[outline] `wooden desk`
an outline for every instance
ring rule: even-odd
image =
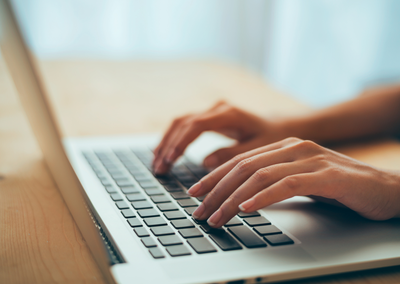
[[[172,118],[183,113],[206,109],[219,99],[224,99],[260,114],[271,115],[285,115],[308,111],[307,107],[279,94],[267,85],[258,77],[235,67],[209,62],[124,62],[72,61],[66,62],[43,62],[43,70],[59,116],[64,133],[70,136],[95,135],[113,135],[164,130]],[[45,166],[40,152],[20,105],[14,89],[3,62],[0,61],[0,245],[0,283],[100,283],[104,282],[98,269]],[[341,149],[345,153],[379,166],[400,169],[400,145],[389,140],[377,143],[353,146]],[[400,266],[370,271],[295,281],[291,283],[400,283]]]

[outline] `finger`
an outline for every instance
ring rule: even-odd
[[[228,161],[237,155],[246,152],[255,148],[259,146],[261,142],[258,140],[252,140],[243,143],[239,143],[231,147],[225,148],[220,149],[214,152],[205,158],[203,163],[206,168],[210,168],[212,169],[217,167]]]
[[[207,210],[205,211],[208,213],[215,211],[208,220],[209,224],[214,227],[219,227],[223,225],[235,216],[240,210],[238,206],[259,192],[288,176],[299,174],[312,172],[317,169],[315,165],[301,160],[302,161],[289,162],[277,164],[258,169],[253,175],[242,184],[227,198],[221,202],[215,202],[213,199],[213,207],[206,205]]]
[[[191,117],[182,123],[180,128],[170,138],[167,142],[160,155],[160,160],[163,164],[160,164],[160,170],[164,171],[168,169],[169,166],[173,164],[173,162],[183,154],[189,144],[194,141],[197,137],[205,131],[216,130],[221,127],[230,122],[225,119],[226,114],[221,112],[213,109],[201,115]]]
[[[172,161],[167,160],[166,156],[168,155],[170,145],[181,136],[183,131],[186,126],[182,123],[183,124],[178,127],[177,127],[173,133],[172,132],[169,138],[167,142],[166,140],[165,146],[161,149],[158,160],[155,165],[155,173],[158,174],[163,174],[169,171],[169,170],[172,165]]]
[[[221,115],[223,112],[221,110],[225,104],[224,102],[219,102],[213,107],[202,114],[187,116],[177,120],[177,124],[166,138],[157,149],[157,158],[154,162],[154,166],[156,173],[160,174],[168,171],[173,162],[181,155],[182,155],[187,146],[204,131],[209,130],[213,130],[213,128],[208,129],[206,124],[210,121],[213,121],[213,125],[222,124],[226,122]]]
[[[295,138],[289,138],[261,147],[257,148],[247,152],[240,154],[236,156],[232,159],[220,166],[204,177],[200,181],[194,185],[189,189],[188,194],[194,197],[202,196],[206,194],[212,190],[216,186],[220,180],[226,176],[235,166],[243,160],[262,153],[267,152],[273,151],[287,146],[293,144],[301,142],[302,140]]]
[[[154,152],[155,158],[154,156],[153,166],[155,166],[163,149],[171,137],[177,130],[184,120],[186,120],[191,115],[187,115],[176,119],[171,123],[163,137],[158,146],[155,148]]]
[[[288,148],[282,148],[271,151],[262,153],[242,160],[217,183],[193,214],[196,219],[203,220],[207,218],[218,209],[223,202],[236,190],[261,168],[284,163],[293,162],[297,153],[293,154],[293,150]],[[233,210],[237,210],[238,205],[246,199],[243,199],[237,204]],[[192,195],[191,191],[188,193]],[[284,170],[282,173],[286,173]],[[254,188],[258,190],[258,187]]]
[[[316,172],[312,173],[305,173],[294,175],[288,176],[282,179],[276,183],[258,193],[246,201],[240,204],[240,210],[244,212],[251,212],[295,196],[320,195],[321,182],[321,178],[324,179],[320,172]]]

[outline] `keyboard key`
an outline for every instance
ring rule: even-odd
[[[162,226],[167,225],[167,222],[161,217],[151,217],[153,218],[148,218],[144,219],[144,223],[145,222],[147,226],[151,227],[156,226]]]
[[[264,236],[264,240],[265,240],[270,244],[274,246],[293,244],[294,244],[294,241],[290,239],[287,235],[283,234],[275,234],[277,235]]]
[[[164,216],[169,220],[184,219],[186,219],[186,215],[183,212],[179,211],[167,211],[169,212],[164,212]]]
[[[172,182],[173,181],[174,181],[173,177],[170,175],[157,175],[156,177],[159,182],[164,185]]]
[[[197,224],[208,224],[207,221],[208,220],[200,220],[194,219],[192,216],[192,220]],[[189,207],[189,209],[191,208],[193,207]],[[185,211],[187,209],[186,207]]]
[[[199,238],[191,239],[187,240],[187,241],[192,248],[199,254],[206,253],[216,252],[217,251],[206,238],[202,237],[203,238]]]
[[[149,237],[145,237],[141,239],[142,243],[146,246],[145,247],[149,248],[150,247],[157,247],[157,244],[153,238]]]
[[[200,227],[204,232],[209,233],[222,233],[226,231],[222,228],[214,228],[208,225],[207,222],[202,222]],[[206,221],[205,219],[204,221]]]
[[[159,212],[157,210],[153,209],[146,209],[142,210],[138,210],[137,213],[138,213],[140,217],[145,218],[151,217],[155,217],[159,216]]]
[[[157,248],[150,248],[149,251],[152,256],[156,259],[165,258],[164,254],[163,253],[160,249],[156,247]]]
[[[225,224],[225,227],[228,227],[241,225],[243,224],[241,220],[236,216],[234,217],[229,221]]]
[[[233,235],[237,238],[248,248],[253,248],[266,247],[266,245],[252,230],[245,226],[235,226],[228,229]]]
[[[186,207],[193,207],[193,206],[197,207],[199,205],[192,199],[184,199],[182,200],[177,200],[177,202],[180,206],[185,208]]]
[[[124,201],[120,201],[115,203],[118,208],[122,210],[123,209],[128,209],[129,207],[129,205]]]
[[[126,197],[128,200],[132,202],[137,201],[145,201],[146,199],[146,197],[142,194],[139,193],[135,194],[127,194]]]
[[[158,195],[162,195],[164,194],[161,190],[152,188],[153,189],[144,189],[147,195],[151,196]]]
[[[177,184],[166,184],[168,185],[164,185],[164,188],[169,192],[183,192],[183,189]]]
[[[129,180],[120,180],[122,181],[118,181],[116,182],[119,187],[134,187],[134,184]]]
[[[188,172],[187,174],[182,174],[176,175],[177,179],[182,183],[193,183],[193,184],[197,182],[198,180],[198,179],[194,177],[191,173]]]
[[[188,228],[186,229],[180,229],[179,232],[182,236],[182,237],[187,238],[203,237],[203,235],[200,230],[199,230],[196,228]]]
[[[170,198],[168,196],[164,195],[155,195],[150,197],[153,202],[156,203],[161,203],[170,202]]]
[[[186,199],[190,199],[190,197],[186,192],[180,191],[182,192],[172,192],[171,195],[175,200]]]
[[[151,228],[152,233],[156,236],[170,235],[174,235],[175,234],[171,227],[167,226],[158,226],[160,227],[155,227]]]
[[[201,202],[204,201],[204,200],[206,196],[205,194],[204,196],[198,197],[196,199]]]
[[[171,224],[177,229],[189,228],[193,228],[195,227],[193,223],[189,220],[188,219],[184,219],[182,220],[175,220],[171,221]]]
[[[122,210],[121,213],[125,218],[131,218],[136,216],[134,212],[132,211],[134,210],[128,209],[124,209],[126,210]]]
[[[121,172],[117,172],[119,173],[112,173],[111,175],[113,179],[117,182],[118,181],[128,181],[129,179],[129,177],[125,174]]]
[[[142,172],[138,173],[137,173],[133,175],[136,181],[140,182],[138,183],[147,182],[153,182],[153,179],[148,175]]]
[[[205,176],[209,173],[207,170],[203,169],[199,169],[197,170],[191,170],[194,175],[199,179],[203,178]]]
[[[111,197],[113,201],[122,201],[123,199],[123,197],[118,193],[114,193],[109,196]]]
[[[239,217],[244,218],[253,217],[262,216],[257,212],[256,211],[254,212],[247,213],[243,212],[239,212],[238,215]]]
[[[106,191],[111,194],[112,193],[116,193],[117,191],[114,186],[105,186]]]
[[[235,250],[242,249],[241,245],[230,235],[226,232],[224,231],[216,233],[212,233],[211,232],[210,237],[223,251]]]
[[[100,180],[103,185],[106,186],[111,186],[112,185],[110,181],[107,179],[102,179]]]
[[[150,202],[146,201],[136,201],[131,203],[133,207],[137,210],[144,209],[148,209],[153,208],[152,204]]]
[[[191,216],[192,216],[193,212],[198,208],[196,207],[187,207],[184,209],[187,214]]]
[[[253,217],[244,219],[245,222],[250,226],[271,225],[270,224],[272,223],[264,217],[260,216],[261,217]]]
[[[134,176],[144,174],[143,170],[137,166],[135,165],[131,165],[125,164],[125,166],[133,177],[136,177]]]
[[[191,255],[191,252],[183,245],[179,245],[175,246],[167,247],[167,249],[166,249],[171,256],[174,257],[180,256]]]
[[[282,233],[278,228],[272,225],[269,225],[265,226],[258,226],[253,228],[259,235],[263,236],[265,235],[280,234]]]
[[[122,173],[119,168],[115,168],[117,167],[113,168],[107,168],[107,170],[109,173],[110,174],[116,174],[121,173],[122,175]]]
[[[122,192],[125,194],[130,194],[139,193],[140,191],[136,188],[133,186],[122,186],[124,187],[120,187]]]
[[[158,186],[158,184],[154,181],[144,181],[139,183],[141,187],[145,189],[150,188],[157,188]]]
[[[130,218],[128,219],[127,220],[127,221],[131,227],[141,227],[142,225],[138,218]]]
[[[129,178],[129,177],[124,174],[125,173],[119,172],[121,173],[114,173],[110,174],[116,182],[122,181],[120,182],[122,182],[131,180]]]
[[[174,204],[170,202],[167,203],[162,203],[157,205],[157,207],[158,207],[160,211],[164,212],[165,211],[172,211],[180,209]]]
[[[142,227],[138,227],[133,229],[137,236],[140,237],[146,237],[150,236],[150,235],[146,228]]]
[[[182,240],[176,235],[170,235],[168,236],[162,236],[158,238],[159,242],[164,246],[177,245],[182,244]]]

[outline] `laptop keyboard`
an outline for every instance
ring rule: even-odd
[[[102,184],[129,227],[133,230],[143,245],[155,259],[165,258],[167,254],[173,257],[177,257],[198,254],[214,253],[218,252],[217,247],[222,251],[249,249],[294,244],[292,240],[268,220],[257,212],[247,213],[241,212],[230,220],[225,226],[217,229],[210,227],[206,222],[193,219],[192,214],[205,197],[193,198],[186,194],[187,189],[197,182],[208,173],[204,168],[184,159],[175,164],[170,173],[162,176],[152,174],[152,165],[153,153],[147,149],[133,149],[129,151],[125,150],[87,152],[83,154]]]

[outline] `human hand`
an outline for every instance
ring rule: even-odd
[[[238,154],[279,140],[284,138],[283,128],[272,122],[232,106],[224,102],[219,102],[212,108],[200,114],[188,115],[175,119],[165,134],[162,140],[154,152],[155,156],[153,163],[153,168],[157,174],[162,174],[168,171],[176,159],[181,156],[189,144],[199,136],[203,131],[215,131],[238,141],[234,146],[218,150],[205,158],[204,165],[208,168],[214,168],[224,163]]]
[[[375,220],[384,220],[400,216],[400,173],[380,170],[336,152],[325,148],[310,141],[306,141],[296,138],[288,138],[284,140],[238,155],[219,167],[203,178],[189,190],[188,194],[195,197],[207,195],[202,203],[193,214],[194,218],[201,220],[208,219],[208,223],[214,227],[221,227],[240,211],[251,212],[295,196],[317,196],[337,201],[367,218]]]

